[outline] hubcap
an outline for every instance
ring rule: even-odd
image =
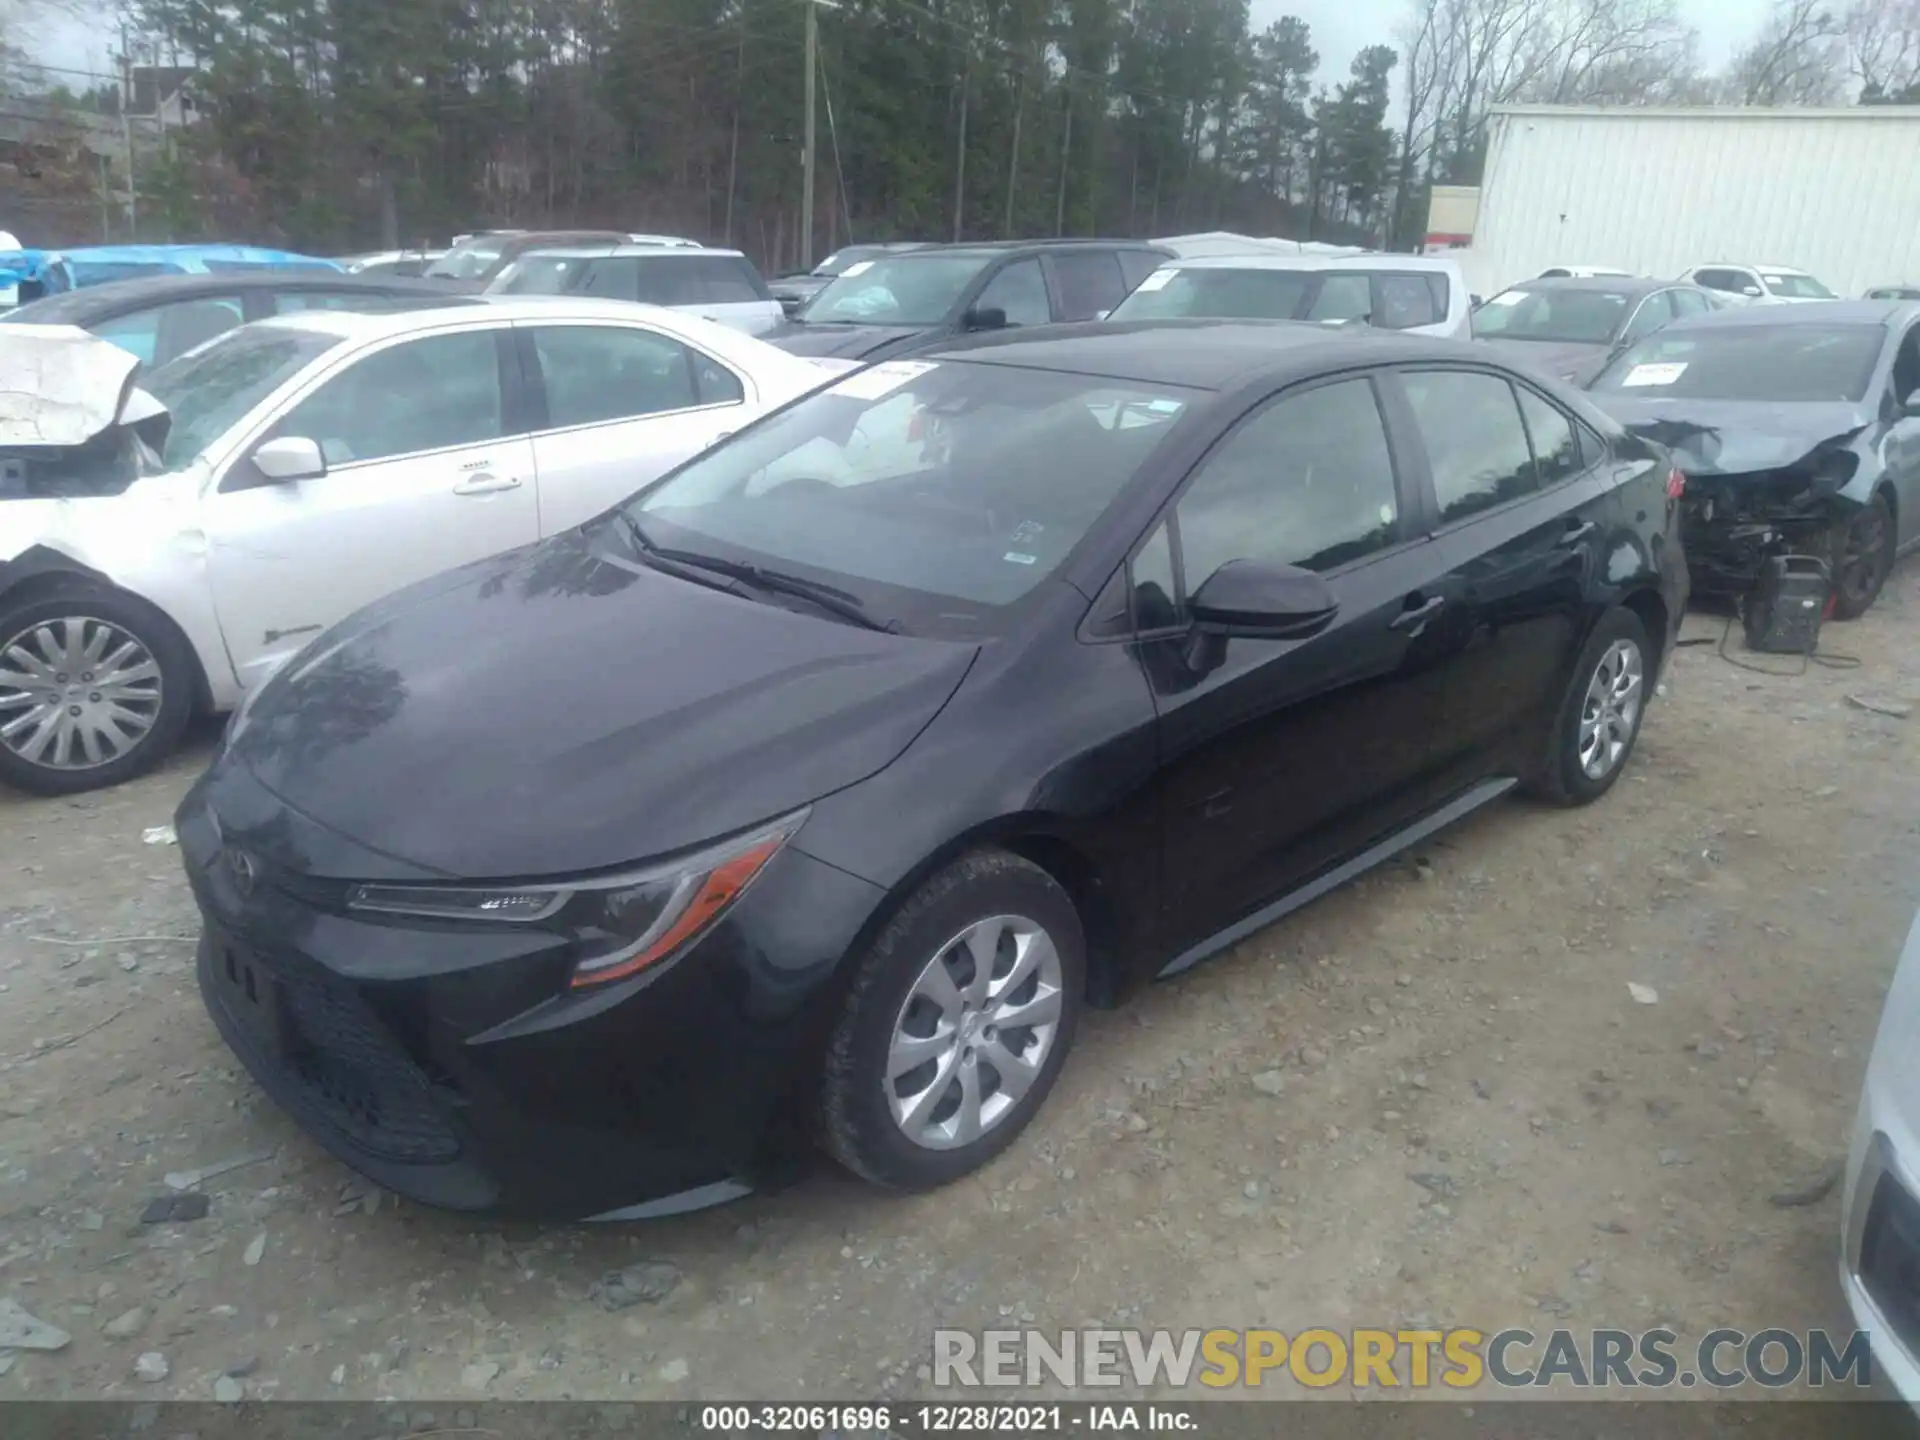
[[[941,947],[917,977],[897,1017],[890,1042],[884,1086],[891,1113],[907,1139],[930,1150],[954,1149],[974,1142],[1011,1116],[1040,1074],[1057,1036],[1063,1001],[1061,960],[1052,939],[1035,921],[1004,914],[979,921]]]
[[[1585,775],[1594,780],[1603,779],[1617,767],[1631,742],[1643,699],[1643,668],[1640,650],[1634,642],[1623,639],[1614,641],[1600,659],[1587,688],[1579,728],[1579,759]]]
[[[0,743],[26,762],[49,769],[82,770],[103,766],[127,754],[149,734],[160,713],[163,690],[160,668],[141,640],[111,622],[88,616],[68,616],[39,622],[0,644]]]

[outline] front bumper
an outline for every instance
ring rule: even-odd
[[[1717,493],[1702,493],[1709,482],[1688,476],[1688,493],[1681,503],[1681,536],[1700,594],[1743,594],[1752,589],[1767,558],[1781,554],[1813,555],[1825,559],[1831,550],[1833,528],[1842,502],[1830,497],[1804,513],[1765,512],[1736,507],[1725,488]]]
[[[252,803],[217,817],[207,792],[234,777],[219,764],[184,801],[176,821],[185,868],[205,923],[198,968],[205,1003],[223,1037],[269,1095],[324,1147],[379,1184],[428,1205],[479,1214],[570,1219],[626,1218],[712,1204],[788,1177],[806,1154],[796,1120],[830,1021],[831,977],[880,897],[878,889],[787,846],[716,928],[681,955],[603,990],[569,991],[565,940],[521,928],[382,921],[349,913],[333,897],[346,887],[302,874],[296,857],[340,840],[291,809]],[[254,874],[248,887],[229,857],[245,851]]]

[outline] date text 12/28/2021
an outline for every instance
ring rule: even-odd
[[[1195,1431],[1198,1422],[1185,1406],[1139,1403],[1021,1404],[956,1403],[911,1405],[741,1404],[703,1406],[699,1413],[699,1430],[721,1434],[772,1433],[818,1434],[826,1432],[854,1435],[885,1433],[896,1435],[1017,1432],[1060,1433],[1139,1430],[1170,1433]]]

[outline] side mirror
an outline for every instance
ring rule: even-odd
[[[1742,287],[1740,293],[1746,296],[1754,298],[1758,298],[1763,295],[1763,291],[1757,286],[1748,285]]]
[[[968,331],[989,331],[1006,328],[1008,323],[1004,309],[996,307],[974,307],[967,311],[963,321],[963,328]]]
[[[1486,303],[1484,298],[1477,294],[1470,294],[1469,298],[1471,310],[1476,310],[1482,307]]]
[[[1906,417],[1920,417],[1920,388],[1917,388],[1906,397],[1902,408]]]
[[[327,463],[318,443],[309,437],[287,436],[273,439],[262,444],[252,454],[253,465],[268,482],[285,483],[323,477],[327,472]]]
[[[1245,559],[1230,561],[1218,568],[1200,587],[1189,604],[1200,630],[1216,634],[1278,639],[1305,638],[1323,631],[1336,615],[1339,603],[1321,575],[1295,566]]]

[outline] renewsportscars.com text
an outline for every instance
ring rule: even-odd
[[[1669,1329],[1572,1331],[1358,1328],[1345,1331],[1316,1328],[1292,1333],[1272,1329],[1156,1331],[1110,1329],[934,1331],[932,1377],[935,1387],[1203,1387],[1214,1389],[1291,1385],[1320,1389],[1344,1385],[1356,1389],[1648,1389],[1871,1385],[1871,1356],[1866,1332],[1715,1329],[1689,1343]]]

